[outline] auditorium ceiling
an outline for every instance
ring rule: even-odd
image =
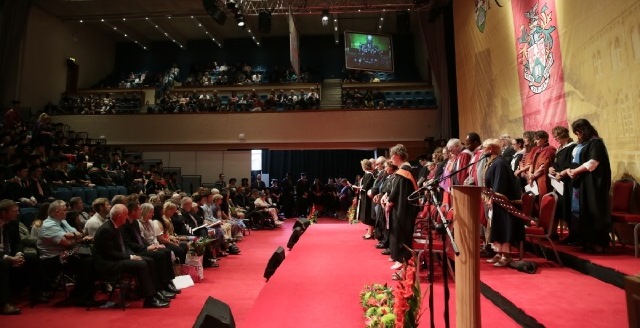
[[[232,1],[211,0],[34,0],[34,4],[46,12],[70,24],[77,24],[80,29],[82,24],[91,26],[103,31],[119,41],[127,41],[148,44],[153,41],[172,41],[185,46],[189,40],[211,39],[220,44],[230,38],[260,38],[274,36],[285,36],[289,34],[288,17],[287,12],[292,11],[300,35],[332,35],[337,36],[346,30],[362,32],[390,34],[396,33],[399,26],[411,23],[398,20],[409,20],[407,13],[412,11],[427,10],[435,3],[448,0],[385,0],[381,1],[367,0],[350,1],[346,0],[239,0]],[[266,10],[272,14],[268,32],[259,28],[259,13]],[[213,19],[205,8],[207,3],[220,10],[219,20],[226,19],[222,25]],[[236,11],[241,13],[246,24],[243,28],[237,25]],[[321,18],[328,13],[328,21],[324,25]]]

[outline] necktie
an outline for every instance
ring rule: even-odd
[[[43,190],[39,181],[40,180],[35,180],[37,185],[38,191],[38,192],[40,195],[44,195]]]
[[[117,238],[119,243],[120,249],[123,253],[127,253],[126,252],[122,236],[119,230],[120,229],[116,229]]]
[[[134,228],[135,233],[137,240],[139,244],[140,245],[144,245],[144,243],[142,239],[141,234],[139,230],[139,226],[138,228]],[[136,223],[133,223],[137,225],[137,222],[133,221]]]

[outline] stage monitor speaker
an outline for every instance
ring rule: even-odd
[[[410,13],[405,11],[397,12],[396,19],[397,33],[401,34],[405,34],[410,33],[411,27],[410,17]]]
[[[268,282],[270,278],[273,274],[274,274],[277,269],[285,259],[285,251],[283,247],[279,246],[273,254],[269,260],[264,272],[264,278],[266,278]]]
[[[303,218],[298,218],[296,222],[293,227],[293,229],[300,227],[302,230],[302,232],[306,231],[306,229],[310,226],[311,222],[310,223],[309,219]]]
[[[287,244],[287,248],[291,251],[293,247],[298,241],[303,233],[302,228],[300,227],[295,227],[293,231]]]
[[[221,25],[224,25],[226,21],[226,15],[217,5],[217,1],[213,0],[203,0],[203,5],[208,14],[209,14],[214,21]]]
[[[262,33],[270,33],[271,27],[271,12],[270,12],[266,10],[263,10],[259,12],[259,31]]]
[[[235,328],[236,326],[230,307],[226,303],[209,296],[204,305],[193,326],[193,328]]]

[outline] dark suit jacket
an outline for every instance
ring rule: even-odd
[[[40,204],[46,201],[50,201],[53,193],[48,183],[42,179],[37,180],[32,178],[28,178],[29,180],[29,185],[31,194],[32,194]],[[42,193],[38,189],[38,182],[39,182]]]
[[[3,255],[13,256],[17,253],[24,250],[19,231],[19,221],[13,221],[4,225],[2,231],[3,235],[3,239],[5,248],[4,251],[0,251],[0,260],[5,256]]]
[[[25,180],[22,181],[22,185],[16,181],[12,180],[5,185],[2,193],[4,198],[10,199],[19,202],[19,198],[29,198],[32,196],[30,188]]]
[[[129,249],[135,253],[139,253],[147,250],[147,248],[149,245],[143,237],[141,237],[141,232],[137,221],[130,222],[128,219],[127,221],[120,229],[122,236],[124,240],[125,247]],[[141,244],[136,236],[140,236]]]
[[[121,232],[116,229],[112,220],[107,220],[96,232],[94,238],[94,260],[95,266],[98,271],[108,272],[114,269],[118,261],[128,260],[132,254],[131,250],[126,248],[126,243],[125,246],[125,251],[123,252],[119,243],[119,235]],[[124,235],[122,235],[123,241],[124,244]]]

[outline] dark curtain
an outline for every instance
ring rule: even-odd
[[[18,65],[21,54],[22,42],[27,23],[29,12],[31,6],[32,0],[0,0],[0,66],[3,72],[0,76],[0,106],[10,103],[9,97],[15,96],[16,86],[18,79]]]
[[[302,172],[306,173],[308,180],[312,181],[316,178],[320,178],[321,182],[326,183],[327,179],[332,178],[346,178],[353,183],[355,175],[364,173],[361,168],[360,161],[365,158],[369,159],[374,157],[374,150],[263,150],[262,154],[263,158],[262,164],[263,172],[269,173],[270,178],[282,180],[288,172],[294,182],[298,180]]]
[[[436,139],[443,138],[447,139],[452,136],[452,118],[458,115],[451,115],[457,108],[455,81],[455,62],[452,63],[449,52],[453,50],[448,48],[453,45],[452,27],[449,20],[452,20],[452,2],[435,14],[429,11],[422,11],[418,12],[419,24],[427,47],[429,66],[432,70],[434,81],[434,85],[437,96],[438,106],[436,120]]]

